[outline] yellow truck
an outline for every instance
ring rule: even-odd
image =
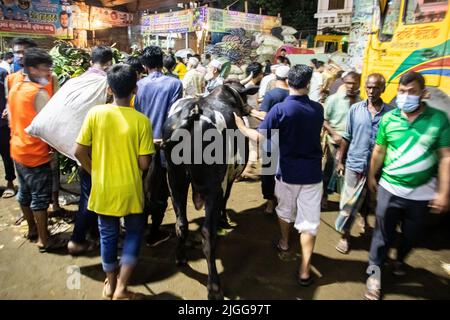
[[[325,54],[336,52],[336,51],[341,52],[346,52],[348,44],[348,36],[344,35],[316,35],[314,41],[314,49],[315,53],[327,53]]]
[[[374,15],[372,21],[372,27],[364,53],[363,74],[363,80],[370,74],[376,72],[383,74],[387,80],[387,88],[383,97],[386,102],[394,102],[400,77],[407,71],[415,71],[420,73],[425,77],[428,90],[430,93],[429,104],[445,111],[450,115],[450,23],[449,0],[379,0],[379,13]]]

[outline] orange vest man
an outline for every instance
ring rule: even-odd
[[[23,59],[24,69],[24,80],[13,84],[8,94],[8,110],[11,133],[11,156],[15,162],[19,183],[19,190],[17,198],[28,225],[28,239],[36,240],[40,251],[43,252],[62,247],[62,243],[53,238],[49,238],[47,226],[47,212],[52,196],[52,173],[50,165],[51,158],[49,154],[49,146],[40,139],[28,135],[25,131],[39,111],[43,108],[49,99],[49,95],[45,87],[48,83],[51,76],[52,59],[45,51],[35,48],[31,48],[26,51]]]
[[[16,71],[15,73],[8,75],[4,84],[6,95],[7,95],[11,88],[16,84],[24,81],[26,77],[26,73],[23,69],[23,63],[25,52],[30,48],[36,48],[37,44],[32,39],[26,38],[15,38],[12,42]],[[53,211],[62,213],[62,209],[59,205],[58,196],[59,198],[59,164],[57,154],[54,152],[51,163],[53,179],[52,198]],[[44,87],[50,98],[59,88],[59,84],[57,76],[54,74],[48,77],[48,82]],[[7,186],[11,189],[5,191],[3,196],[7,197],[10,195],[14,195],[14,186],[12,182]],[[22,222],[24,217],[22,216],[16,220],[16,225],[18,225]],[[3,113],[1,118],[7,118],[7,112]],[[7,134],[9,140],[9,133],[8,135]]]
[[[0,106],[0,153],[4,164],[7,183],[6,190],[2,193],[2,198],[7,198],[15,196],[15,188],[13,182],[16,178],[13,161],[12,161],[10,153],[10,130],[8,125],[7,114],[6,101],[8,90],[12,85],[13,82],[20,80],[16,75],[12,77],[10,72],[6,73],[0,72],[0,85],[6,89],[1,91]],[[33,40],[26,38],[14,38],[11,44],[13,51],[13,59],[14,64],[12,70],[15,72],[23,68],[23,58],[25,50],[32,47],[36,47],[37,45]],[[18,225],[23,220],[20,218],[16,222]],[[7,77],[9,77],[10,84],[8,87],[8,81]]]

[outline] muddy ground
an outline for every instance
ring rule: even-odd
[[[241,182],[235,185],[228,205],[230,218],[237,223],[237,227],[219,240],[217,256],[217,263],[226,299],[361,299],[364,291],[370,236],[359,234],[355,225],[352,243],[352,251],[347,255],[340,254],[333,248],[340,236],[333,229],[336,214],[337,202],[332,202],[330,211],[323,212],[313,262],[313,270],[316,277],[315,283],[309,288],[298,287],[293,276],[298,264],[298,238],[293,234],[290,255],[280,257],[272,247],[272,242],[278,235],[277,217],[263,213],[263,203],[259,183]],[[14,226],[14,221],[19,212],[19,207],[15,199],[0,199],[0,299],[100,299],[104,277],[98,250],[89,256],[73,257],[63,250],[59,253],[39,253],[37,247],[22,238],[27,226]],[[188,253],[190,261],[187,267],[176,267],[174,261],[175,237],[155,248],[142,247],[140,262],[131,282],[131,289],[145,294],[148,299],[206,299],[207,266],[201,249],[199,228],[203,220],[203,212],[197,211],[189,202],[190,242]],[[450,299],[449,276],[443,265],[450,262],[450,215],[430,215],[425,232],[425,236],[421,244],[408,259],[407,276],[400,278],[391,275],[388,267],[382,277],[385,291],[385,299]],[[171,206],[166,213],[163,227],[174,232],[175,217]],[[70,273],[74,266],[81,271],[80,288],[73,288],[76,283]],[[62,237],[69,237],[71,229],[62,233]],[[2,163],[0,163],[0,176],[4,177]],[[67,209],[76,210],[76,206],[72,205]],[[371,216],[370,223],[374,226],[374,220]],[[338,201],[335,195],[331,200]]]

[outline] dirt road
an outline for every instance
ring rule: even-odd
[[[263,202],[259,183],[240,182],[235,185],[228,206],[231,219],[238,224],[236,228],[219,240],[217,263],[226,299],[361,299],[365,286],[365,275],[370,237],[354,233],[353,250],[347,255],[340,254],[334,248],[339,236],[333,228],[336,211],[323,212],[313,262],[316,281],[310,288],[300,288],[293,279],[298,263],[298,237],[292,237],[290,256],[280,258],[273,248],[271,243],[278,235],[277,217],[263,214]],[[104,277],[98,252],[88,257],[72,257],[65,252],[59,254],[39,253],[36,247],[22,237],[25,227],[12,226],[19,211],[18,203],[12,199],[0,199],[0,299],[100,299]],[[177,268],[174,263],[175,238],[155,248],[142,247],[140,262],[131,283],[131,289],[146,294],[149,299],[205,299],[207,272],[206,263],[201,250],[199,228],[203,219],[203,212],[197,212],[189,203],[190,234],[189,267]],[[450,299],[449,276],[442,265],[450,262],[450,220],[448,216],[430,216],[423,243],[408,259],[408,275],[402,278],[394,277],[388,271],[383,276],[385,299]],[[166,213],[164,228],[173,231],[175,219],[171,207]],[[71,270],[80,270],[79,288]],[[70,229],[62,234],[70,237]],[[374,218],[369,221],[374,226]],[[0,172],[4,167],[0,163]]]

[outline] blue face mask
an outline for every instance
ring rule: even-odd
[[[405,94],[398,94],[396,100],[397,105],[400,109],[406,113],[411,113],[418,109],[420,105],[420,96],[411,95]]]

